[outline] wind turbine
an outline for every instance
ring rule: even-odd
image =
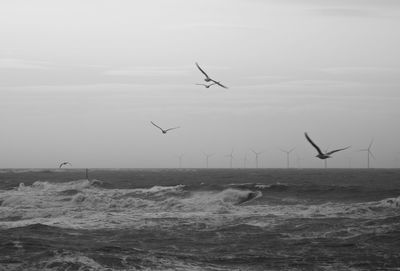
[[[329,159],[324,159],[324,166],[325,170],[327,167],[327,163],[328,161],[327,160]],[[325,149],[325,153],[327,153],[329,148],[327,149]]]
[[[182,154],[178,156],[178,160],[179,168],[182,168],[182,159],[184,155],[185,154]]]
[[[375,158],[372,152],[371,153],[371,148],[374,142],[374,139],[372,139],[367,149],[361,149],[358,151],[363,151],[367,152],[367,168],[370,168],[370,156],[375,159]]]
[[[264,152],[257,152],[252,149],[251,150],[255,155],[256,164],[256,168],[258,168],[258,159],[259,155],[263,153]]]
[[[234,150],[232,147],[231,153],[227,155],[225,155],[225,157],[229,157],[230,159],[230,168],[232,168],[232,163],[234,158],[233,154]]]
[[[350,155],[348,158],[348,168],[352,168],[352,158]]]
[[[215,153],[208,154],[210,153],[202,153],[205,155],[206,159],[206,168],[209,168],[209,158],[213,156],[214,154]]]
[[[289,168],[290,154],[295,148],[293,148],[289,150],[279,149],[283,152],[286,153],[287,159],[287,168]]]
[[[247,166],[247,153],[246,153],[243,159],[243,165],[245,169]]]
[[[297,154],[296,155],[296,166],[298,169],[301,168],[301,160],[302,160],[300,156]]]

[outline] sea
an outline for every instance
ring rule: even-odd
[[[90,169],[87,178],[84,169],[1,169],[0,174],[0,270],[194,270],[400,270],[400,169]]]

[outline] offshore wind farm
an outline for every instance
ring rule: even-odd
[[[201,270],[213,271],[310,270],[398,270],[400,263],[400,145],[399,110],[400,64],[400,2],[392,0],[260,1],[234,0],[212,0],[86,1],[17,0],[0,2],[0,123],[0,270],[28,271]]]

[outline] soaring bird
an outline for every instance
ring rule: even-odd
[[[203,73],[205,77],[204,81],[209,82],[213,82],[215,84],[227,89],[228,87],[225,86],[220,83],[221,82],[216,81],[208,76],[208,74],[199,66],[197,62],[195,63],[198,69]]]
[[[215,85],[215,83],[207,84],[198,84],[198,83],[195,85],[201,85],[205,87],[205,88],[209,88],[214,85]]]
[[[61,168],[66,165],[68,165],[72,166],[71,163],[67,162],[62,162],[59,166],[59,168]]]
[[[317,150],[318,154],[318,155],[315,156],[321,159],[324,159],[331,158],[331,155],[336,152],[348,149],[351,146],[348,146],[344,148],[339,149],[323,153],[319,147],[314,143],[308,135],[309,134],[305,133],[305,136],[308,142]]]
[[[151,120],[151,124],[153,124],[153,125],[161,130],[163,134],[166,134],[168,131],[173,130],[181,127],[176,127],[165,129],[162,128],[157,125],[153,122]]]

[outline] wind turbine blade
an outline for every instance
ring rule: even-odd
[[[372,139],[369,145],[368,150],[371,148],[374,142],[374,139]]]
[[[283,149],[279,148],[280,151],[286,153],[287,153],[289,152]]]
[[[371,156],[375,159],[376,159],[372,152],[370,150],[368,151]]]

